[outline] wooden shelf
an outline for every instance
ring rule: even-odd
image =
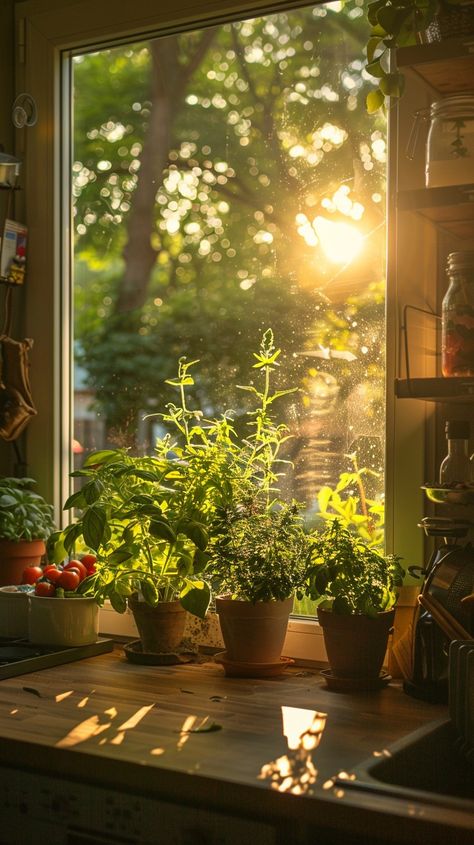
[[[398,398],[413,399],[421,399],[426,401],[458,403],[463,404],[474,403],[474,377],[459,377],[447,378],[440,377],[436,378],[395,379],[395,393]]]
[[[419,212],[438,226],[462,239],[468,239],[474,237],[474,184],[434,188],[426,188],[402,191],[398,193],[397,204],[400,211],[410,210]]]
[[[405,47],[397,50],[397,66],[402,69],[410,67],[426,82],[434,89],[441,94],[472,92],[474,85],[474,36],[455,39],[450,39],[443,42],[417,46]]]

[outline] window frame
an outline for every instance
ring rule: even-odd
[[[24,162],[22,181],[25,216],[29,231],[29,263],[24,310],[25,335],[35,338],[30,379],[39,415],[27,432],[27,471],[37,479],[42,493],[55,504],[57,523],[62,524],[61,503],[67,498],[72,430],[72,376],[69,355],[72,309],[69,289],[71,222],[69,213],[70,181],[67,156],[61,157],[71,135],[69,58],[74,50],[119,44],[131,38],[172,33],[310,5],[300,0],[226,0],[225,6],[220,0],[164,0],[151,11],[149,0],[135,0],[132,6],[124,0],[80,0],[26,0],[16,4],[16,90],[29,92],[37,103],[39,119],[36,127],[17,131],[17,149]],[[386,414],[386,548],[402,555],[408,564],[423,561],[423,540],[412,514],[422,513],[419,489],[424,480],[423,440],[427,413],[425,403],[395,401],[393,388],[399,353],[399,292],[395,262],[396,240],[394,187],[397,156],[397,113],[392,109],[388,127],[389,158],[387,194],[387,238],[388,242],[386,318],[387,343]],[[291,625],[299,642],[315,623],[295,618]]]

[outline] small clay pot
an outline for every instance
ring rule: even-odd
[[[142,644],[143,652],[154,653],[173,653],[179,646],[183,639],[187,613],[179,601],[160,602],[155,606],[148,605],[145,601],[139,599],[138,594],[133,594],[128,600],[129,607],[133,614]]]
[[[323,629],[324,640],[329,663],[334,676],[338,678],[348,678],[373,679],[378,678],[382,667],[387,647],[389,633],[393,625],[395,610],[380,613],[374,618],[359,614],[343,615],[318,608],[318,620]]]
[[[242,662],[252,664],[263,663],[267,664],[276,663],[280,660],[288,624],[289,616],[293,607],[294,597],[281,601],[257,602],[253,604],[247,601],[234,600],[230,598],[221,597],[216,599],[216,610],[219,616],[222,634],[226,650],[226,658],[233,662]]]

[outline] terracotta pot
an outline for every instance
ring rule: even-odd
[[[183,639],[187,613],[179,601],[161,602],[153,607],[138,599],[138,595],[134,594],[128,600],[129,607],[133,614],[142,645],[143,652],[154,653],[172,653],[176,651]]]
[[[389,632],[393,625],[395,610],[380,613],[374,619],[363,615],[341,615],[318,608],[318,619],[323,629],[324,640],[329,662],[333,675],[338,678],[348,678],[373,679],[378,678],[382,667],[388,641]]]
[[[17,585],[21,583],[23,571],[27,566],[34,565],[39,565],[46,550],[45,543],[41,540],[28,541],[22,540],[18,541],[0,540],[0,586],[11,585]]]
[[[230,661],[254,664],[259,663],[277,663],[280,659],[286,634],[289,616],[293,607],[293,597],[283,601],[258,602],[254,604],[223,597],[216,599],[216,610],[219,616],[222,634],[226,650],[226,656]]]
[[[98,635],[99,607],[93,598],[68,598],[44,597],[32,595],[28,597],[29,604],[28,637],[32,643],[50,646],[78,647],[96,642]]]

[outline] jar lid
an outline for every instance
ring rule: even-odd
[[[470,435],[470,425],[469,421],[448,420],[445,424],[445,431],[447,439],[469,439]]]
[[[453,112],[462,112],[463,110],[467,112],[474,112],[474,91],[461,94],[453,95],[434,102],[431,105],[431,117],[441,116],[445,115],[449,116]]]
[[[461,270],[470,269],[474,269],[474,250],[468,250],[464,251],[459,251],[450,253],[447,258],[447,273],[453,273]]]

